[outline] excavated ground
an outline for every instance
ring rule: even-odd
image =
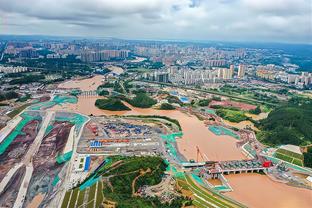
[[[18,135],[8,147],[4,153],[0,155],[0,182],[4,178],[7,173],[13,166],[21,161],[32,143],[37,135],[40,123],[41,122],[37,120],[33,120],[26,124],[22,130],[21,134]]]
[[[33,159],[34,170],[28,189],[24,206],[27,206],[37,194],[41,193],[46,194],[44,200],[41,205],[45,204],[51,197],[56,189],[52,186],[52,182],[64,166],[64,164],[60,164],[56,163],[56,157],[60,154],[62,154],[68,138],[72,124],[68,122],[54,122],[52,130],[44,137],[37,153]]]
[[[14,203],[18,193],[18,191],[20,187],[24,177],[26,171],[26,167],[27,166],[23,165],[15,172],[3,191],[0,195],[0,207],[2,208],[9,208],[13,207]]]

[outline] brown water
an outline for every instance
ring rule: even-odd
[[[78,79],[74,80],[72,80],[62,83],[57,87],[59,88],[63,88],[67,89],[78,88],[82,90],[83,91],[89,91],[96,90],[98,86],[102,84],[103,76],[99,75],[98,75],[91,78],[79,80]]]
[[[66,104],[63,106],[56,106],[52,109],[66,110],[78,112],[88,115],[92,114],[95,115],[156,115],[167,116],[178,120],[181,124],[184,135],[182,139],[178,139],[177,142],[178,150],[188,159],[196,159],[196,146],[198,146],[203,154],[207,155],[210,160],[225,160],[244,159],[245,157],[241,154],[240,150],[236,148],[236,141],[234,138],[227,136],[217,136],[210,132],[203,122],[199,121],[196,117],[188,115],[176,110],[166,111],[151,109],[142,109],[131,107],[132,111],[128,111],[116,112],[101,110],[94,106],[95,100],[100,97],[85,98],[79,97],[77,104]],[[260,208],[264,207],[269,208],[280,208],[311,207],[312,201],[312,191],[288,186],[284,184],[273,181],[264,175],[254,174],[238,174],[236,175],[226,176],[234,190],[235,191],[225,194],[251,207]],[[75,84],[74,86],[84,87],[85,85]],[[70,87],[72,85],[66,85]]]
[[[176,119],[180,122],[184,135],[182,139],[178,139],[177,142],[178,150],[188,159],[196,159],[197,154],[196,150],[196,146],[199,147],[201,152],[205,155],[211,160],[234,160],[245,159],[245,156],[241,152],[236,146],[236,139],[226,135],[218,136],[209,131],[202,121],[198,120],[195,116],[191,116],[176,110],[164,111],[166,110],[147,109],[135,108],[125,103],[129,107],[133,110],[129,111],[118,111],[118,112],[102,110],[98,109],[94,104],[96,99],[101,97],[79,97],[77,104],[66,104],[62,106],[56,106],[52,108],[55,110],[66,110],[78,112],[88,115],[92,114],[95,115],[154,115],[167,116],[171,118]],[[203,160],[200,157],[199,160]]]
[[[236,200],[241,202],[249,207],[258,208],[306,208],[311,207],[312,203],[312,191],[310,190],[293,187],[280,183],[272,181],[268,176],[257,174],[256,173],[252,174],[248,173],[249,174],[244,174],[230,175],[226,177],[229,181],[234,191],[226,193],[225,195],[229,196]]]

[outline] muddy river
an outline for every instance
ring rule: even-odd
[[[236,146],[236,140],[229,136],[217,136],[210,132],[203,122],[194,117],[176,110],[167,111],[152,109],[141,109],[130,106],[132,110],[130,111],[116,112],[101,110],[94,106],[95,100],[100,97],[79,97],[77,104],[66,104],[62,106],[56,106],[52,109],[75,111],[88,115],[92,114],[95,115],[156,115],[167,116],[178,120],[182,128],[184,134],[182,138],[177,140],[178,150],[188,159],[196,159],[196,146],[199,146],[201,152],[207,156],[211,160],[232,160],[245,158],[241,152]],[[235,191],[225,194],[251,207],[261,208],[266,207],[278,208],[311,207],[312,201],[312,191],[288,186],[282,183],[274,182],[265,175],[253,174],[240,174],[236,175],[226,176]],[[68,81],[66,87],[73,87],[78,86],[85,89],[86,86],[93,87],[90,83],[94,82],[96,78],[94,77],[86,83],[83,79],[81,85],[74,82],[72,86]],[[266,115],[261,116],[265,117]]]

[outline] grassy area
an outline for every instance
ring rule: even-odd
[[[15,109],[6,115],[9,116],[11,118],[15,117],[17,115],[29,106],[32,104],[29,103],[25,104]]]
[[[69,204],[69,199],[72,191],[67,191],[69,192],[66,192],[62,203],[61,208],[67,208],[68,202]]]
[[[79,190],[78,188],[77,188],[73,190],[72,194],[69,204],[69,206],[67,207],[71,208],[75,208],[75,205],[77,198]]]
[[[234,110],[228,109],[217,109],[216,112],[216,114],[224,119],[229,121],[232,122],[239,123],[239,122],[247,120],[248,118],[243,111]]]
[[[96,182],[95,184],[91,186],[89,192],[88,201],[90,201],[94,199],[96,190]]]
[[[103,185],[102,181],[99,181],[98,183],[97,194],[95,207],[100,207],[100,206],[102,203],[104,198],[102,190],[103,190]]]
[[[84,198],[85,190],[81,191],[80,190],[79,195],[77,201],[77,207],[81,206],[83,203]]]
[[[303,160],[304,159],[302,154],[300,154],[293,152],[283,149],[278,149],[277,152],[291,157],[296,158],[300,160]]]
[[[303,166],[303,155],[293,152],[283,149],[278,149],[275,153],[275,157],[288,162],[299,166]]]
[[[218,199],[212,195],[207,192],[202,190],[202,188],[197,186],[192,180],[189,176],[186,176],[186,180],[190,187],[191,191],[197,195],[199,197],[196,197],[197,200],[201,200],[201,198],[203,198],[202,202],[209,206],[210,205],[209,203],[213,204],[216,206],[222,208],[231,207],[233,206],[230,206],[226,203]]]
[[[186,175],[185,179],[190,188],[191,191],[195,194],[196,194],[194,203],[200,207],[204,206],[205,207],[219,207],[223,208],[238,207],[245,207],[245,206],[220,194],[218,194],[215,192],[208,193],[211,191],[199,186],[194,183],[190,176]]]

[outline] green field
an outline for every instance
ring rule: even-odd
[[[100,181],[85,189],[81,191],[78,187],[72,190],[70,190],[66,193],[64,198],[62,204],[61,208],[66,208],[67,206],[70,208],[75,208],[84,207],[81,205],[86,205],[87,208],[99,208],[103,201],[102,183],[101,179]],[[87,194],[87,201],[84,201],[85,197],[85,194]],[[96,200],[96,203],[93,202]],[[96,189],[97,187],[98,185],[98,189]]]
[[[247,120],[248,118],[243,111],[227,109],[217,109],[216,112],[216,114],[226,120],[231,121],[229,122],[234,122],[238,123],[242,121]]]
[[[277,158],[285,161],[299,166],[303,166],[303,155],[293,152],[283,149],[279,149],[275,152],[274,156]]]
[[[25,104],[15,109],[6,115],[9,116],[11,118],[15,117],[17,115],[21,112],[26,108],[32,104],[28,103],[26,104]]]

